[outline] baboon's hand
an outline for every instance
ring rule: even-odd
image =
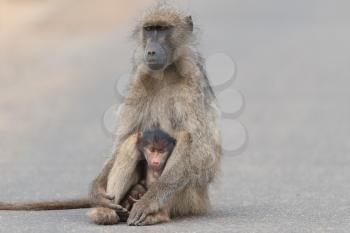
[[[156,204],[151,204],[153,203],[146,199],[141,199],[137,201],[132,208],[129,215],[128,222],[127,220],[128,225],[142,225],[143,222],[149,214],[153,213],[159,210],[159,209]]]
[[[91,204],[94,206],[104,207],[108,208],[113,209],[118,213],[124,213],[129,211],[127,210],[120,205],[114,203],[113,201],[115,197],[112,195],[108,195],[107,193],[100,190],[99,192],[94,194],[91,198]]]

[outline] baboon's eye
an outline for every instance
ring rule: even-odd
[[[152,26],[145,26],[144,29],[146,31],[151,31],[155,28]]]
[[[169,29],[171,27],[167,26],[157,25],[153,25],[151,26],[144,26],[144,30],[147,31],[164,31]]]
[[[163,154],[164,152],[164,150],[163,149],[159,149],[158,152],[159,153]]]
[[[156,30],[160,31],[164,31],[168,29],[170,27],[166,26],[162,26],[158,25],[160,26],[156,26]]]

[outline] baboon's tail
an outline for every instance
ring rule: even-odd
[[[45,201],[39,201],[18,203],[16,202],[10,203],[0,202],[0,210],[29,210],[33,211],[48,210],[58,210],[71,209],[90,208],[91,206],[89,199],[85,198],[81,198],[83,199],[69,200]]]

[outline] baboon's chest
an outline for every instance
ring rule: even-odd
[[[148,118],[146,127],[160,127],[166,130],[174,130],[179,127],[181,127],[184,122],[185,118],[187,109],[185,108],[186,102],[186,88],[181,88],[181,85],[177,84],[173,84],[165,87],[160,87],[152,93],[152,96],[148,100],[148,108],[144,109],[147,111]]]

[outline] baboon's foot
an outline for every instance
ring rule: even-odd
[[[116,212],[115,210],[103,207],[98,207],[91,209],[87,214],[89,218],[95,222],[96,224],[103,225],[110,225],[117,224],[119,221],[119,217]]]

